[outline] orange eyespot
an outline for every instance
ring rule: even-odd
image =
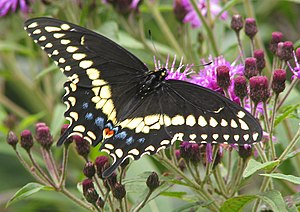
[[[110,130],[109,128],[105,128],[103,131],[103,134],[104,138],[108,138],[112,137],[115,133],[114,130]]]

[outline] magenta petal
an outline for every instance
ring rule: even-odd
[[[206,159],[208,163],[212,163],[213,162],[212,151],[212,145],[209,143],[207,143],[206,146]]]

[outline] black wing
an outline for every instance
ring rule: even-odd
[[[145,154],[151,155],[173,144],[176,140],[187,141],[194,143],[225,143],[239,145],[251,144],[260,141],[262,137],[262,130],[258,121],[248,112],[243,108],[221,95],[211,90],[187,82],[174,80],[167,80],[160,90],[143,99],[135,98],[131,106],[137,109],[125,120],[117,124],[122,127],[115,135],[105,139],[100,150],[106,152],[111,155],[114,159],[112,166],[102,174],[108,177],[120,163],[128,157],[136,160]]]
[[[129,92],[133,94],[137,85],[142,77],[147,73],[148,69],[137,57],[107,38],[89,30],[73,24],[59,20],[44,17],[31,19],[25,22],[25,29],[28,33],[55,62],[59,66],[61,71],[67,76],[70,81],[65,84],[66,94],[63,100],[68,106],[65,117],[72,122],[69,127],[58,141],[58,145],[62,144],[65,139],[73,134],[78,134],[85,137],[95,145],[102,139],[102,130],[95,124],[96,120],[90,117],[102,117],[106,126],[109,119],[112,123],[116,123],[120,118],[126,116],[126,110],[122,109],[122,105],[128,101],[130,96],[125,94]],[[89,103],[89,116],[82,112],[83,103]],[[118,98],[113,94],[118,93]]]

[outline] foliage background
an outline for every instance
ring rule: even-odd
[[[147,31],[151,30],[154,44],[163,59],[169,54],[186,55],[185,62],[199,64],[201,58],[206,58],[211,53],[209,49],[205,49],[199,54],[190,54],[198,49],[189,49],[182,45],[180,53],[168,45],[168,38],[153,17],[153,8],[149,7],[146,0],[140,9],[144,27],[141,31],[145,36],[143,41],[126,26],[126,20],[118,14],[108,5],[104,5],[99,1],[72,1],[35,1],[30,4],[32,12],[28,14],[12,13],[0,18],[0,152],[0,209],[6,211],[64,211],[73,209],[82,210],[73,205],[59,194],[52,192],[41,192],[23,201],[16,203],[5,210],[5,204],[18,189],[32,180],[31,176],[25,171],[18,161],[11,147],[7,145],[5,141],[8,128],[4,123],[11,119],[17,123],[14,128],[15,132],[19,133],[26,128],[33,129],[33,124],[38,121],[44,121],[50,125],[53,135],[58,138],[60,127],[64,121],[63,114],[65,107],[60,100],[64,92],[62,88],[65,77],[38,47],[32,41],[23,29],[23,23],[28,17],[50,16],[82,25],[95,30],[114,40],[135,54],[152,68],[152,57],[154,53]],[[249,14],[249,10],[245,7],[245,1],[223,1],[233,3],[227,10],[230,16],[238,12],[244,17],[255,15],[259,28],[259,35],[262,39],[263,45],[267,48],[272,31],[280,31],[284,33],[285,40],[295,41],[294,45],[299,47],[300,12],[300,1],[291,1],[277,0],[252,1],[255,14]],[[219,21],[216,25],[214,32],[219,48],[228,61],[233,61],[237,56],[235,34],[230,28],[230,19],[224,22]],[[182,26],[176,20],[173,13],[173,1],[159,1],[158,9],[174,35],[178,34],[179,28],[189,30],[191,39],[198,48],[197,36],[203,32],[202,28],[190,30],[188,25]],[[81,170],[85,161],[79,161],[73,150],[70,157],[70,166],[68,175],[70,186],[75,186],[78,180],[83,178]],[[170,211],[181,204],[180,200],[162,197],[151,203],[145,211]],[[146,171],[152,171],[156,166],[150,158],[143,158],[131,166],[128,174],[133,176]],[[280,169],[286,174],[300,175],[300,158],[284,164]],[[291,120],[289,124],[290,132],[286,132],[286,128],[280,127],[281,133],[278,133],[280,141],[289,141],[297,128],[297,121]],[[288,104],[299,103],[299,85],[296,90],[287,103]],[[295,191],[292,184],[290,189],[284,184],[282,189],[283,195]],[[58,148],[54,155],[59,158],[61,152]],[[287,144],[281,144],[276,146],[280,150]],[[249,42],[243,36],[243,43]],[[97,149],[92,154],[97,155]],[[143,42],[147,42],[148,49]],[[16,117],[9,116],[14,113]]]

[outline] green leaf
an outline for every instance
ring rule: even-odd
[[[188,193],[184,192],[175,192],[169,191],[171,192],[166,191],[165,192],[161,192],[160,195],[168,197],[183,199],[183,197]]]
[[[260,174],[260,175],[273,178],[278,179],[285,180],[295,184],[300,184],[300,177],[298,177],[291,175],[287,175],[279,173],[274,173],[272,174]]]
[[[260,170],[267,170],[265,171],[271,170],[280,163],[279,162],[278,160],[277,160],[264,163],[257,162],[256,160],[252,159],[250,159],[243,173],[243,177],[246,178],[252,175],[256,172]]]
[[[198,209],[201,207],[204,207],[200,210],[201,212],[206,211],[210,211],[210,210],[203,208],[207,206],[211,203],[210,201],[210,203],[202,201],[196,201],[198,202],[189,203],[182,206],[172,211],[175,212],[183,212],[187,211],[185,212],[194,211],[199,211]]]
[[[298,149],[294,151],[289,153],[283,160],[284,161],[292,158],[300,154],[300,150]]]
[[[22,200],[35,193],[36,193],[41,190],[53,190],[53,188],[51,187],[42,185],[38,183],[29,183],[27,184],[15,193],[13,197],[7,202],[6,207],[7,207],[16,202]]]
[[[221,212],[236,212],[240,211],[249,203],[256,199],[259,199],[269,205],[272,210],[272,211],[277,212],[286,211],[286,206],[280,192],[278,191],[273,190],[256,195],[247,195],[235,197],[229,199],[224,202],[220,209]]]
[[[300,104],[295,104],[297,105],[293,105],[285,106],[283,110],[283,113],[277,116],[274,123],[274,127],[275,127],[281,122],[285,119],[288,118],[292,116],[292,112],[293,114],[300,106]]]
[[[40,119],[45,116],[45,112],[41,112],[34,115],[31,115],[23,119],[20,123],[19,125],[18,123],[18,130],[15,131],[22,131],[22,130],[27,128],[35,123]]]
[[[245,205],[254,200],[258,198],[254,195],[249,195],[247,196],[240,196],[231,198],[226,200],[223,204],[220,209],[220,212],[231,212],[240,211]]]
[[[53,135],[58,135],[60,133],[61,127],[63,124],[65,120],[62,114],[64,114],[64,113],[66,109],[65,105],[61,104],[57,104],[54,109],[54,111],[52,121],[50,127]]]

